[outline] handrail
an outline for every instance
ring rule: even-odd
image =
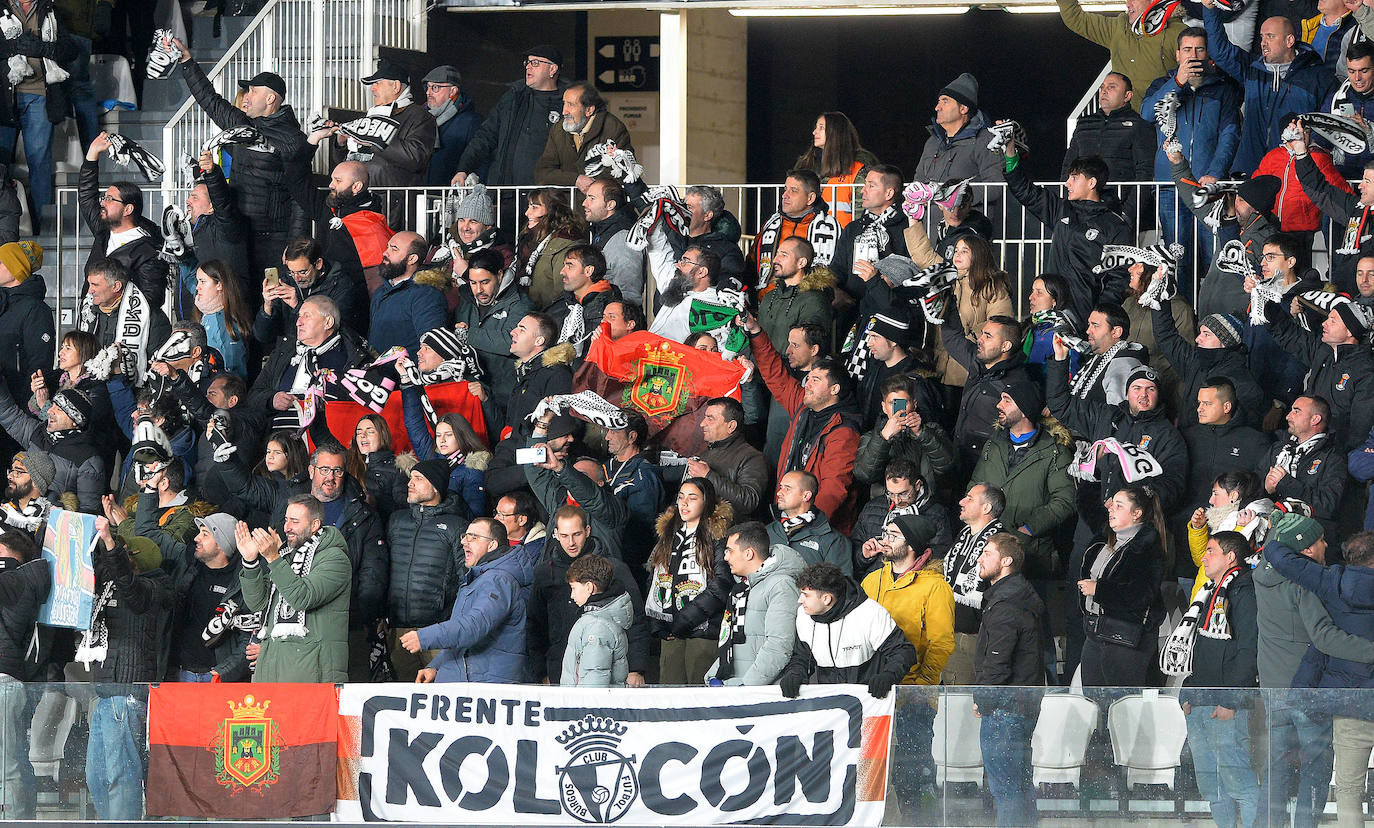
[[[1067,118],[1067,141],[1071,143],[1079,118],[1097,112],[1100,108],[1097,102],[1097,94],[1100,86],[1113,69],[1110,60],[1103,68],[1072,110],[1072,114]]]

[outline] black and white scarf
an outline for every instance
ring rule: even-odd
[[[216,608],[201,634],[203,642],[209,647],[217,646],[225,634],[232,630],[255,632],[261,628],[262,613],[250,611],[233,597],[226,597]]]
[[[146,351],[151,328],[153,307],[138,287],[131,281],[126,281],[116,317],[115,340],[87,363],[86,368],[96,379],[105,380],[109,378],[116,358],[121,361],[121,370],[131,385],[138,385],[147,373],[148,363]],[[82,299],[77,328],[87,332],[96,333],[97,311],[89,295]]]
[[[340,125],[339,131],[347,137],[348,160],[365,162],[371,160],[375,153],[386,148],[399,132],[399,123],[395,118],[395,112],[413,104],[411,88],[407,84],[393,103],[377,105],[369,108],[365,117]]]
[[[987,542],[995,534],[1004,530],[1000,521],[994,520],[976,534],[967,525],[963,528],[944,558],[944,577],[953,590],[955,602],[976,609],[981,609],[982,593],[981,586],[982,580],[978,573],[977,561]]]
[[[35,74],[25,55],[15,54],[8,59],[8,79],[10,84],[14,85]],[[0,15],[0,34],[5,40],[12,41],[21,37],[24,32],[24,23],[7,8]],[[42,58],[45,83],[49,85],[61,83],[69,79],[70,75],[54,61],[48,58]],[[42,41],[50,44],[57,41],[57,21],[54,13],[50,8],[39,25],[39,35]]]
[[[93,608],[90,628],[84,631],[76,652],[74,660],[88,667],[93,662],[103,663],[108,655],[109,632],[104,610],[114,601],[115,580],[111,579],[105,582]]]
[[[1112,360],[1124,349],[1128,346],[1129,341],[1124,339],[1112,345],[1105,353],[1095,355],[1081,369],[1071,384],[1070,392],[1073,397],[1080,399],[1086,399],[1097,386]]]
[[[141,174],[150,182],[160,180],[165,172],[165,166],[159,158],[128,138],[117,133],[107,133],[110,141],[108,157],[122,168],[137,167]]]
[[[746,577],[735,581],[728,597],[727,608],[723,617],[718,642],[718,664],[716,678],[723,680],[734,677],[734,645],[746,643],[745,622],[751,585]],[[765,565],[775,558],[771,557],[765,561]]]
[[[661,221],[680,236],[688,236],[691,219],[691,211],[679,194],[676,188],[670,185],[662,185],[648,189],[644,196],[646,205],[635,222],[628,230],[626,243],[629,248],[636,251],[643,250],[648,246],[648,237],[657,224]]]
[[[624,411],[610,403],[591,390],[584,390],[576,394],[552,395],[541,400],[527,418],[530,422],[536,422],[546,413],[551,412],[556,415],[570,412],[605,429],[624,429],[627,424]]]
[[[291,606],[279,592],[274,582],[269,594],[266,607],[272,615],[270,638],[302,638],[308,634],[306,611]],[[304,577],[310,573],[314,557],[324,533],[323,528],[316,532],[296,549],[282,551],[291,555],[291,568],[296,577]],[[263,630],[259,630],[258,638],[261,638]],[[259,559],[258,565],[263,565]]]
[[[52,505],[46,498],[40,495],[36,495],[24,506],[20,507],[15,503],[11,502],[0,505],[0,513],[3,513],[3,523],[30,532],[35,532],[45,524]]]
[[[779,519],[785,534],[790,537],[797,530],[814,522],[817,516],[813,508],[792,517],[783,517]]]
[[[1278,451],[1275,461],[1275,466],[1285,471],[1288,475],[1296,477],[1307,456],[1323,444],[1328,435],[1325,431],[1300,442],[1294,436],[1290,436],[1287,441]]]
[[[673,544],[674,550],[666,570],[656,570],[653,574],[645,609],[646,615],[661,621],[672,622],[678,612],[694,600],[706,589],[707,576],[697,562],[695,530],[689,531],[684,523],[675,534]]]
[[[523,273],[518,272],[520,265],[520,257],[517,255],[503,276],[503,284],[511,278],[516,278],[520,287],[528,289],[532,282],[533,271],[539,258],[555,234],[549,233],[533,249],[524,264]]]
[[[1070,476],[1076,479],[1090,482],[1097,480],[1098,451],[1116,457],[1127,483],[1134,483],[1164,474],[1164,467],[1149,452],[1132,443],[1123,443],[1114,438],[1106,438],[1095,442],[1077,441],[1074,456],[1067,470]]]
[[[317,346],[311,346],[297,339],[294,353],[288,364],[296,367],[298,379],[302,370],[308,378],[314,378],[319,372],[319,357],[337,346],[340,342],[339,334],[335,334]],[[292,388],[296,387],[297,383],[293,382]]]
[[[859,251],[869,251],[873,257],[870,261],[874,263],[890,250],[891,239],[887,224],[894,221],[901,215],[899,206],[895,203],[887,206],[880,214],[866,213],[861,221],[866,223],[853,240],[854,261],[860,260]]]
[[[815,252],[813,264],[826,266],[833,257],[840,230],[838,223],[829,211],[817,213],[807,225],[805,233]],[[784,215],[780,210],[769,218],[759,232],[755,246],[759,253],[757,288],[761,290],[767,286],[773,275],[773,257],[780,242]]]
[[[642,177],[644,169],[630,150],[618,146],[616,142],[608,139],[592,146],[585,156],[587,162],[583,170],[587,176],[595,178],[604,175],[610,176],[623,184],[633,184]]]
[[[884,516],[882,527],[884,529],[899,517],[911,515],[919,515],[930,500],[930,494],[927,488],[923,485],[915,490],[913,502],[907,506],[897,507],[890,507]]]
[[[1193,652],[1197,635],[1223,640],[1230,640],[1232,636],[1229,614],[1228,594],[1230,585],[1243,569],[1238,565],[1225,573],[1219,583],[1209,580],[1199,592],[1161,649],[1159,663],[1161,669],[1166,675],[1187,676],[1193,672]]]

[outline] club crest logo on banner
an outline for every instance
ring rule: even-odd
[[[819,824],[879,824],[883,813],[894,698],[874,699],[860,686],[805,687],[799,699],[784,699],[775,687],[711,689],[678,688],[619,690],[459,684],[445,685],[347,685],[340,692],[340,738],[340,794],[334,818],[344,821],[403,821],[460,824],[566,825],[571,823],[689,825],[733,823]]]
[[[242,703],[228,702],[232,715],[224,720],[214,739],[206,749],[215,754],[216,780],[230,790],[262,788],[275,783],[279,775],[282,744],[276,724],[266,713],[271,701],[256,703],[253,695],[246,695]]]
[[[638,409],[648,417],[677,416],[684,408],[684,386],[690,382],[690,375],[682,365],[682,358],[670,348],[648,347],[644,356],[637,360],[633,368],[634,381],[624,392],[624,402]]]

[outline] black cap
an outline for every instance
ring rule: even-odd
[[[555,46],[545,44],[535,46],[525,51],[524,57],[537,57],[547,60],[556,65],[561,67],[563,60],[562,52]]]
[[[409,84],[410,76],[408,71],[405,67],[383,57],[378,62],[376,71],[372,75],[362,78],[362,83],[369,84],[382,80],[395,80],[405,84]]]
[[[436,491],[441,500],[447,497],[449,491],[450,469],[446,460],[439,458],[435,458],[418,463],[412,468],[411,473],[422,475]]]
[[[237,81],[239,87],[242,91],[255,86],[265,87],[275,92],[284,100],[286,96],[286,84],[280,75],[270,72],[261,72],[250,79]]]
[[[569,415],[564,414],[560,415],[556,415],[551,421],[546,429],[545,440],[551,440],[574,434],[576,431],[576,421]]]

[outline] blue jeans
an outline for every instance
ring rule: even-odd
[[[143,815],[143,789],[147,768],[145,745],[147,703],[132,696],[98,697],[92,712],[86,762],[87,785],[99,820],[140,820]]]
[[[178,672],[177,681],[184,683],[211,683],[213,678],[213,671],[209,671],[201,673],[180,669]]]
[[[0,674],[0,817],[7,819],[34,819],[36,803],[36,786],[32,766],[29,761],[29,740],[27,735],[34,707],[22,682],[7,675]]]
[[[29,195],[35,211],[54,202],[54,166],[52,156],[53,125],[48,119],[45,96],[26,93],[15,93],[16,115],[23,135],[26,161],[29,173]],[[19,132],[13,127],[2,127],[0,131],[0,152],[12,162]]]
[[[1330,718],[1322,715],[1313,716],[1295,707],[1270,706],[1269,711],[1269,740],[1268,773],[1264,775],[1263,786],[1271,825],[1286,825],[1288,821],[1286,809],[1290,791],[1296,781],[1297,799],[1293,824],[1296,828],[1313,828],[1326,808],[1333,765],[1333,732]]]
[[[1210,801],[1213,820],[1220,826],[1234,826],[1238,812],[1242,825],[1247,828],[1255,825],[1259,810],[1260,794],[1258,782],[1250,763],[1249,709],[1236,709],[1233,719],[1228,720],[1213,718],[1214,704],[1195,705],[1187,716],[1189,746],[1192,754],[1199,792]]]
[[[1193,282],[1195,274],[1198,279],[1205,276],[1212,260],[1215,241],[1213,233],[1204,225],[1200,224],[1186,206],[1180,202],[1174,187],[1161,187],[1159,191],[1159,203],[1158,208],[1163,242],[1176,242],[1184,247],[1185,254],[1180,263],[1178,278],[1180,294],[1189,299],[1194,297]]]
[[[99,110],[90,73],[90,62],[92,51],[92,39],[72,34],[72,40],[76,42],[80,50],[78,57],[70,66],[70,77],[67,83],[68,91],[74,109],[80,145],[88,148],[99,129]]]
[[[998,710],[981,715],[980,742],[987,786],[995,802],[998,826],[1022,826],[1035,824],[1038,818],[1032,788],[1031,738],[1035,722],[1032,717],[1009,711]]]

